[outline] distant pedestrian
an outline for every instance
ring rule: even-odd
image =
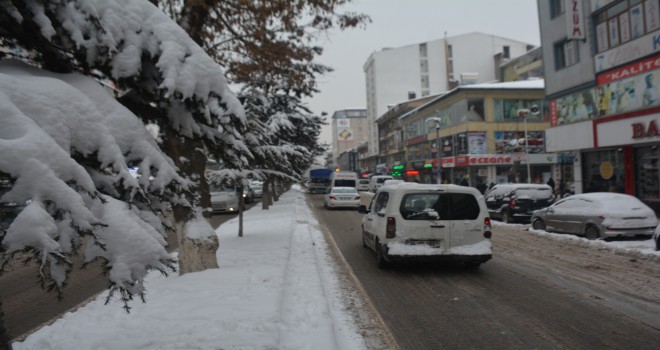
[[[552,177],[547,181],[547,183],[551,188],[554,194],[555,188],[555,183]]]
[[[460,184],[461,186],[465,186],[468,187],[469,185],[468,181],[466,177],[465,177],[461,180]]]
[[[480,181],[476,186],[476,187],[482,194],[486,194],[485,193],[488,187],[483,181]]]
[[[563,196],[565,192],[565,182],[562,177],[562,179],[559,180],[559,187],[558,185],[559,195],[562,196]]]

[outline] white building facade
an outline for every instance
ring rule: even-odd
[[[499,62],[494,58],[498,55],[504,59],[520,56],[532,48],[532,44],[481,33],[471,33],[397,48],[388,48],[372,53],[363,66],[366,79],[366,90],[368,133],[368,155],[377,159],[379,154],[377,118],[387,112],[388,107],[411,98],[439,94],[450,90],[460,85],[495,81]]]
[[[546,94],[551,113],[551,127],[546,131],[548,151],[557,153],[561,166],[557,168],[556,178],[571,184],[575,192],[611,191],[635,195],[660,212],[660,78],[660,1],[653,0],[538,0],[539,15],[545,72]]]

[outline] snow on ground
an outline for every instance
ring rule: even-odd
[[[147,303],[134,302],[130,315],[125,313],[117,301],[104,306],[106,292],[78,310],[66,314],[51,325],[43,327],[20,343],[13,344],[15,349],[303,349],[365,349],[366,345],[344,304],[335,266],[321,232],[317,230],[318,224],[307,204],[300,188],[294,187],[268,210],[262,210],[260,204],[244,213],[244,237],[238,238],[238,216],[219,227],[216,232],[221,240],[218,255],[220,268],[186,275],[165,277],[154,274],[147,277]]]
[[[147,303],[134,302],[130,315],[125,313],[118,302],[105,306],[105,293],[74,312],[68,313],[51,325],[42,328],[13,347],[18,350],[36,349],[251,349],[365,349],[366,345],[348,311],[330,252],[321,232],[316,229],[318,223],[306,203],[302,190],[296,186],[267,211],[258,205],[244,213],[244,237],[238,238],[238,217],[220,226],[216,232],[220,238],[219,269],[168,277],[153,274],[147,277]],[[660,255],[654,248],[652,240],[591,241],[577,236],[551,233],[531,229],[528,225],[508,224],[493,221],[494,226],[504,226],[600,249],[624,250],[638,254]]]
[[[516,224],[508,224],[492,220],[493,226],[504,226],[515,227],[527,230],[531,233],[549,237],[558,240],[569,241],[583,246],[588,245],[600,249],[609,249],[613,251],[623,251],[636,254],[660,256],[660,251],[655,251],[655,242],[651,239],[640,240],[626,239],[620,239],[607,241],[603,240],[589,240],[583,237],[570,234],[553,233],[542,230],[534,230],[530,225]]]

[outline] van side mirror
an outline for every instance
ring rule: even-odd
[[[358,208],[358,212],[364,214],[368,213],[368,211],[365,205],[359,205]]]

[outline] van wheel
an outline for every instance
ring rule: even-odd
[[[376,252],[377,266],[379,269],[383,269],[387,267],[388,267],[389,263],[385,260],[383,249],[383,247],[377,239],[375,243]]]
[[[510,211],[503,211],[502,217],[502,221],[505,223],[512,223],[513,221],[513,220],[509,212]]]
[[[542,219],[538,219],[538,218],[534,220],[532,224],[533,229],[538,230],[546,230],[546,225]]]
[[[598,229],[596,226],[592,225],[588,225],[586,229],[585,230],[585,237],[590,240],[594,240],[600,238],[600,234]]]

